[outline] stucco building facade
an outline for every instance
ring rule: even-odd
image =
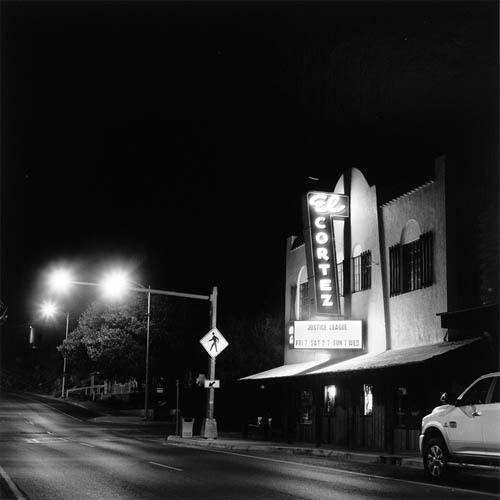
[[[492,273],[498,273],[498,248],[486,232],[476,263],[489,285],[489,299],[479,305],[486,312],[480,320],[464,331],[464,320],[457,320],[457,289],[448,294],[454,280],[453,263],[460,261],[460,249],[450,245],[450,227],[457,227],[456,197],[447,178],[446,159],[442,156],[435,161],[434,175],[427,182],[385,203],[378,202],[377,187],[369,184],[360,170],[353,168],[342,174],[331,192],[349,196],[349,217],[333,221],[334,242],[341,310],[335,317],[318,316],[312,266],[308,264],[307,237],[291,236],[286,240],[285,317],[284,365],[243,379],[267,395],[262,413],[271,416],[275,430],[287,439],[338,444],[350,447],[401,451],[417,449],[421,418],[438,403],[440,393],[451,388],[456,389],[486,370],[498,369],[498,322],[494,319],[498,312],[498,279],[491,279]],[[355,348],[322,348],[321,342],[316,341],[313,348],[300,348],[305,344],[296,342],[297,328],[314,323],[315,327],[335,325],[348,321],[360,324],[362,342]]]

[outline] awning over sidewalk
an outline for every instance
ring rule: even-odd
[[[322,361],[285,365],[263,372],[248,376],[239,380],[253,380],[279,378],[309,375],[318,375],[376,369],[407,365],[423,362],[476,342],[480,338],[474,338],[459,341],[438,343],[408,348],[388,350],[380,353],[362,355],[342,362]]]
[[[239,379],[240,380],[254,380],[274,378],[280,378],[298,376],[308,374],[312,370],[332,361],[321,360],[323,361],[314,360],[314,361],[284,365],[262,372]]]
[[[367,354],[322,368],[316,370],[312,370],[309,374],[318,374],[344,372],[392,367],[406,365],[423,362],[472,343],[479,339],[475,338],[460,341],[439,343],[408,348],[390,350],[374,354]]]

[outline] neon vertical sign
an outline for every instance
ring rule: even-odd
[[[340,304],[333,220],[338,218],[343,219],[349,217],[349,199],[348,195],[320,192],[310,192],[305,195],[303,208],[304,218],[306,249],[309,280],[313,283],[316,313],[323,315],[340,315]]]

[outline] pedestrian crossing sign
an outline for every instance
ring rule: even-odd
[[[200,342],[210,356],[214,358],[224,350],[228,346],[228,342],[217,328],[212,328],[200,341]]]

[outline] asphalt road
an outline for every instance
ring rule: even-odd
[[[0,402],[0,472],[2,476],[2,498],[8,498],[8,489],[15,491],[9,497],[46,500],[183,499],[215,500],[300,499],[370,500],[375,499],[477,499],[499,498],[496,479],[480,475],[465,485],[436,486],[425,483],[420,471],[401,470],[402,468],[341,463],[327,459],[261,453],[235,452],[190,448],[167,443],[159,428],[140,433],[135,428],[119,428],[91,423],[92,414],[80,408],[75,415],[61,405],[54,406],[12,395],[2,395]],[[7,488],[9,481],[13,488]]]

